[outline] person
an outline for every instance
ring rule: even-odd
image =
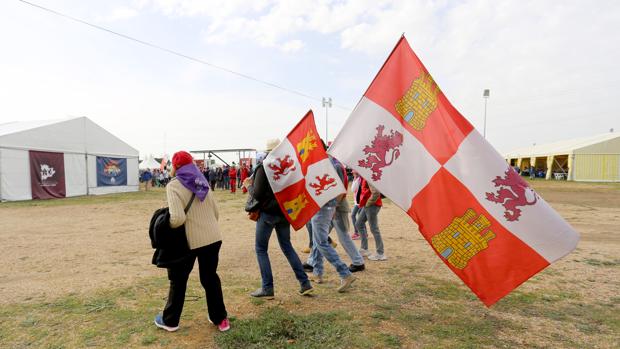
[[[210,167],[208,174],[209,174],[209,182],[210,186],[214,191],[216,184],[216,180],[217,176],[214,167]]]
[[[529,171],[529,175],[530,179],[534,179],[535,177],[535,170],[534,166],[530,166]]]
[[[198,261],[200,282],[205,290],[209,321],[216,325],[220,331],[227,331],[230,327],[224,302],[220,279],[217,273],[219,254],[222,243],[221,233],[218,224],[219,213],[217,205],[209,189],[208,183],[200,171],[194,163],[191,155],[183,150],[174,154],[172,161],[171,175],[174,177],[167,186],[166,192],[170,215],[170,228],[177,228],[184,224],[188,243],[190,248],[190,258],[174,266],[167,269],[170,286],[167,302],[162,313],[158,314],[155,318],[155,326],[170,331],[176,331],[179,327],[179,322],[183,308],[188,278],[193,268],[196,258]],[[184,210],[190,201],[192,202],[186,214]]]
[[[232,166],[231,166],[229,171],[230,187],[230,192],[232,193],[236,193],[236,185],[237,171],[235,163],[233,162]]]
[[[338,200],[343,200],[342,196],[331,200],[324,204],[314,216],[310,219],[313,241],[313,246],[310,259],[313,261],[313,272],[314,280],[318,283],[324,283],[323,275],[324,271],[323,260],[323,256],[335,267],[340,277],[340,285],[337,291],[344,292],[350,288],[353,283],[357,279],[352,273],[349,268],[340,258],[337,252],[328,242],[328,237],[330,226],[334,216]],[[334,167],[341,166],[335,159],[330,156],[328,156]],[[326,148],[325,143],[322,145]]]
[[[351,221],[354,228],[354,233],[351,238],[354,240],[359,240],[360,236],[356,226],[356,218],[358,213],[360,209],[359,204],[359,200],[361,193],[361,189],[360,191],[362,178],[356,171],[352,171],[353,179],[351,183],[351,190],[353,194],[354,200],[354,205],[351,211]]]
[[[152,177],[153,177],[152,174],[149,169],[146,169],[143,174],[143,180],[145,184],[145,191],[148,191],[148,189],[151,183]]]
[[[307,275],[304,271],[302,264],[290,240],[290,224],[285,217],[279,206],[269,182],[262,164],[259,164],[255,170],[253,184],[253,188],[249,190],[250,195],[259,202],[259,217],[256,223],[255,238],[255,250],[262,281],[260,288],[250,294],[253,297],[270,299],[274,299],[274,285],[272,271],[268,251],[269,240],[274,229],[281,249],[293,271],[300,285],[299,295],[310,295],[313,291],[313,287]],[[276,138],[267,142],[266,152],[272,151],[280,142]]]
[[[223,169],[223,183],[225,191],[230,189],[230,183],[229,179],[230,167],[227,165],[225,165]]]
[[[384,251],[384,246],[378,223],[378,214],[382,206],[381,193],[364,179],[362,179],[359,203],[360,210],[357,217],[356,224],[357,229],[361,237],[361,244],[360,253],[363,256],[367,256],[369,260],[378,261],[383,261],[387,260]],[[376,247],[376,253],[371,255],[368,249],[368,236],[366,228],[366,222],[368,222],[375,241]]]
[[[236,175],[237,182],[236,180],[237,189],[240,189],[241,187],[242,181],[240,180],[241,176],[241,164],[238,168],[237,166]]]
[[[221,189],[223,189],[223,172],[221,167],[218,167],[216,171],[217,181],[217,187]]]
[[[249,175],[249,172],[246,164],[244,163],[241,168],[240,171],[240,178],[239,183],[242,184]],[[247,193],[247,190],[245,186],[243,186],[242,189],[243,194]]]
[[[332,221],[332,227],[336,230],[338,238],[345,251],[350,258],[352,262],[349,266],[349,270],[352,272],[356,272],[365,270],[365,266],[363,258],[355,246],[349,233],[350,224],[349,223],[349,216],[350,210],[348,202],[346,199],[346,191],[345,194],[338,198],[335,215]],[[344,185],[345,190],[348,188],[349,178],[346,172],[346,167],[335,158],[332,161],[338,174]]]

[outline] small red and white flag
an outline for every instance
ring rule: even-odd
[[[346,191],[343,184],[326,152],[316,129],[313,113],[309,111],[280,144],[270,152],[263,162],[265,171],[271,187],[279,204],[287,219],[296,231],[304,226],[324,204]]]
[[[358,172],[387,197],[404,210],[418,225],[421,233],[448,267],[489,307],[529,278],[573,250],[579,239],[579,234],[531,188],[505,161],[502,157],[449,102],[403,36],[399,41],[329,149],[329,153]]]

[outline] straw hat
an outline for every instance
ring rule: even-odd
[[[280,144],[280,140],[276,138],[277,139],[271,139],[266,142],[266,147],[265,151],[269,152],[270,151],[271,151]]]

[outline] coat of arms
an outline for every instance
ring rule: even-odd
[[[383,168],[391,165],[400,155],[400,150],[398,149],[403,143],[403,134],[397,131],[390,130],[390,134],[383,135],[385,128],[384,124],[376,127],[377,133],[370,146],[366,145],[363,150],[366,158],[358,161],[359,167],[368,168],[372,171],[372,179],[376,181],[380,180],[382,176],[382,170]]]
[[[277,165],[272,163],[267,166],[274,172],[273,179],[277,181],[282,177],[295,170],[296,170],[294,160],[292,160],[288,154],[283,158],[276,158],[276,160],[279,164]]]
[[[521,215],[521,209],[517,208],[520,206],[534,205],[537,201],[538,197],[536,193],[528,185],[512,168],[508,168],[505,173],[504,177],[497,176],[493,181],[496,187],[501,187],[496,193],[488,192],[486,194],[486,199],[492,202],[502,204],[505,209],[504,216],[509,221],[517,221]]]
[[[335,178],[330,177],[328,174],[324,174],[322,177],[316,176],[315,178],[319,181],[317,182],[311,183],[308,185],[314,189],[315,189],[315,193],[317,196],[320,195],[329,188],[337,186],[337,182],[336,182]]]

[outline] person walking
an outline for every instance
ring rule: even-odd
[[[162,313],[158,314],[154,321],[156,326],[168,331],[176,331],[179,327],[179,322],[183,308],[188,279],[197,258],[198,261],[200,282],[205,290],[209,321],[216,325],[220,331],[226,331],[230,329],[230,324],[224,302],[220,279],[217,270],[222,239],[218,222],[219,214],[217,204],[210,193],[208,182],[194,163],[191,155],[183,150],[173,155],[171,174],[173,178],[166,188],[166,192],[170,215],[170,227],[175,228],[185,225],[186,236],[190,250],[190,258],[166,269],[170,283],[168,298]],[[186,214],[184,210],[189,206]]]
[[[234,161],[233,164],[230,168],[229,172],[230,186],[230,192],[232,193],[236,193],[237,186],[236,188],[236,186],[237,170]]]
[[[331,223],[333,219],[338,201],[343,199],[342,195],[327,202],[311,219],[311,225],[313,241],[313,245],[311,255],[309,259],[313,264],[313,270],[314,280],[318,283],[324,283],[323,275],[324,271],[323,256],[335,267],[340,277],[340,287],[336,290],[339,292],[344,292],[350,288],[353,282],[357,279],[341,259],[336,251],[328,242],[328,236]],[[341,166],[337,161],[329,155],[329,158],[335,168]],[[322,145],[326,148],[325,144]]]
[[[153,176],[149,169],[146,169],[143,174],[143,180],[145,184],[145,191],[149,191],[148,190],[151,185],[151,183]]]
[[[255,168],[253,180],[253,188],[249,189],[249,194],[259,202],[259,217],[256,223],[255,247],[256,255],[261,276],[262,283],[260,288],[250,294],[253,297],[270,299],[274,299],[274,285],[272,271],[268,251],[269,240],[274,229],[281,249],[293,271],[300,285],[300,289],[298,293],[305,296],[313,293],[313,288],[307,274],[303,271],[302,263],[294,249],[290,240],[290,224],[285,217],[279,206],[269,182],[262,164],[262,163]],[[276,138],[267,142],[266,152],[270,152],[274,148],[280,143]]]
[[[378,223],[378,214],[382,206],[381,193],[364,179],[362,179],[360,193],[359,205],[360,209],[356,221],[356,226],[361,238],[361,243],[360,254],[367,256],[369,260],[378,261],[388,260],[384,252],[384,247]],[[366,228],[366,222],[368,222],[376,244],[376,253],[371,255],[368,250],[368,236]]]
[[[352,171],[353,179],[351,183],[351,191],[353,194],[354,200],[354,204],[351,210],[351,219],[352,225],[354,229],[354,233],[351,238],[354,240],[359,240],[360,238],[359,232],[357,230],[356,225],[356,221],[357,215],[360,209],[359,204],[359,200],[361,193],[361,185],[362,179],[356,171]]]

